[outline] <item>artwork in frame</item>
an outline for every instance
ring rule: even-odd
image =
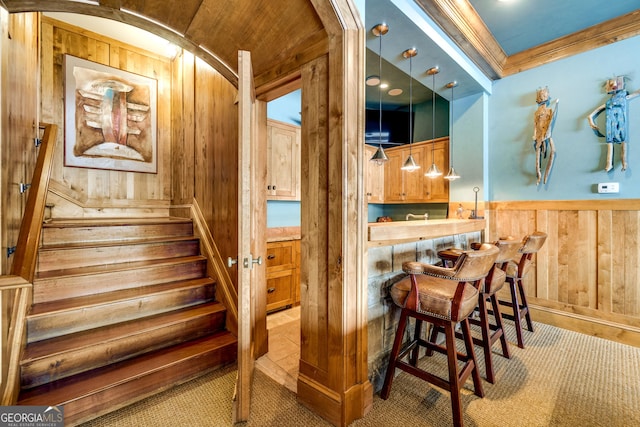
[[[65,85],[65,135],[64,162],[65,166],[149,173],[157,173],[157,80],[65,54],[64,59]]]

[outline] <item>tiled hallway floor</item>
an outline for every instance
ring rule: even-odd
[[[256,368],[260,370],[279,383],[283,385],[295,393],[297,390],[297,381],[299,365],[300,351],[300,305],[293,308],[274,313],[267,316],[267,327],[269,335],[269,340],[268,345],[269,349],[268,353],[261,357],[256,362]]]

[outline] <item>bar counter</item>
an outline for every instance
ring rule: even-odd
[[[368,223],[368,238],[369,246],[384,246],[407,242],[431,239],[473,232],[483,232],[487,222],[483,219],[434,219],[432,220],[418,220],[386,222]]]

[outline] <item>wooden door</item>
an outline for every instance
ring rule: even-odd
[[[266,201],[263,189],[265,164],[259,159],[264,159],[264,153],[260,154],[261,147],[265,146],[258,141],[259,132],[258,119],[250,52],[238,51],[238,68],[239,72],[238,87],[239,140],[238,153],[238,259],[238,374],[234,399],[234,422],[247,421],[249,417],[255,355],[264,344],[261,340],[266,339],[266,334],[260,330],[266,328],[264,309],[266,303],[260,289],[265,288],[265,267],[262,261],[264,253],[266,222],[264,216]]]

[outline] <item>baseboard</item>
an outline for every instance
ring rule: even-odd
[[[586,316],[537,305],[529,304],[532,320],[543,323],[581,333],[606,339],[628,345],[640,347],[640,328],[632,326]]]

